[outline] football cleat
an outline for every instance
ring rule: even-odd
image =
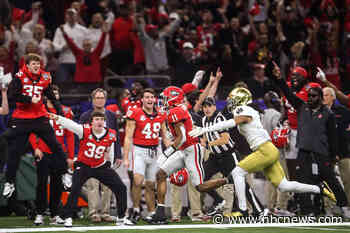
[[[321,194],[328,197],[328,198],[334,202],[337,202],[336,198],[333,192],[325,181],[323,181],[319,186]]]
[[[15,191],[15,187],[13,183],[6,182],[4,185],[3,194],[4,197],[6,198],[10,198],[14,192]]]
[[[44,215],[36,215],[34,222],[34,224],[38,226],[43,224],[44,223],[43,216]]]

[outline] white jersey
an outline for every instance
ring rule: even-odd
[[[269,135],[265,129],[264,129],[262,124],[260,118],[259,112],[258,112],[251,107],[247,106],[239,106],[234,110],[233,115],[236,116],[247,116],[252,117],[252,121],[248,123],[239,124],[238,127],[239,132],[244,136],[249,144],[251,149],[255,151],[259,146],[267,141],[271,140]]]

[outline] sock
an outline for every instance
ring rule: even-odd
[[[311,185],[298,182],[294,181],[288,181],[285,177],[278,186],[278,189],[282,192],[286,192],[305,193],[321,193],[321,191],[319,187],[315,185]]]
[[[139,213],[140,212],[140,208],[134,208],[134,211]]]
[[[237,194],[238,203],[240,210],[245,211],[247,210],[247,203],[245,190],[246,186],[245,179],[245,175],[248,174],[245,170],[237,166],[237,167],[233,169],[232,174],[234,182],[235,190],[236,196]]]

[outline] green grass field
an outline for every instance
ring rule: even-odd
[[[88,232],[111,232],[117,230],[121,233],[138,233],[145,232],[150,233],[154,232],[165,233],[197,233],[201,232],[208,233],[242,233],[244,230],[244,233],[289,233],[302,232],[309,233],[332,232],[350,232],[350,223],[346,226],[329,225],[327,226],[314,226],[306,224],[302,226],[274,227],[269,226],[269,224],[260,225],[254,224],[254,228],[249,224],[239,225],[240,227],[236,225],[215,225],[211,223],[201,223],[193,224],[190,220],[186,219],[180,223],[175,224],[163,225],[161,227],[170,229],[153,229],[159,226],[149,225],[143,222],[142,222],[135,227],[134,226],[130,227],[125,226],[121,227],[106,223],[92,224],[86,219],[74,221],[73,227],[69,228],[60,227],[48,225],[48,218],[43,226],[38,227],[33,224],[33,221],[27,220],[27,217],[0,217],[0,233],[9,232]]]

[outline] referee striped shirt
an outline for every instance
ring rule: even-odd
[[[227,144],[225,144],[217,146],[209,146],[209,150],[215,154],[220,154],[234,151],[234,146],[235,144],[230,134],[230,138]],[[204,127],[208,127],[219,122],[227,120],[225,116],[220,112],[219,111],[215,111],[213,115],[209,118],[205,116],[202,119],[202,126]],[[205,134],[207,138],[208,142],[208,143],[216,140],[220,138],[220,134],[224,132],[231,133],[227,130],[220,130],[222,131],[209,132]]]

